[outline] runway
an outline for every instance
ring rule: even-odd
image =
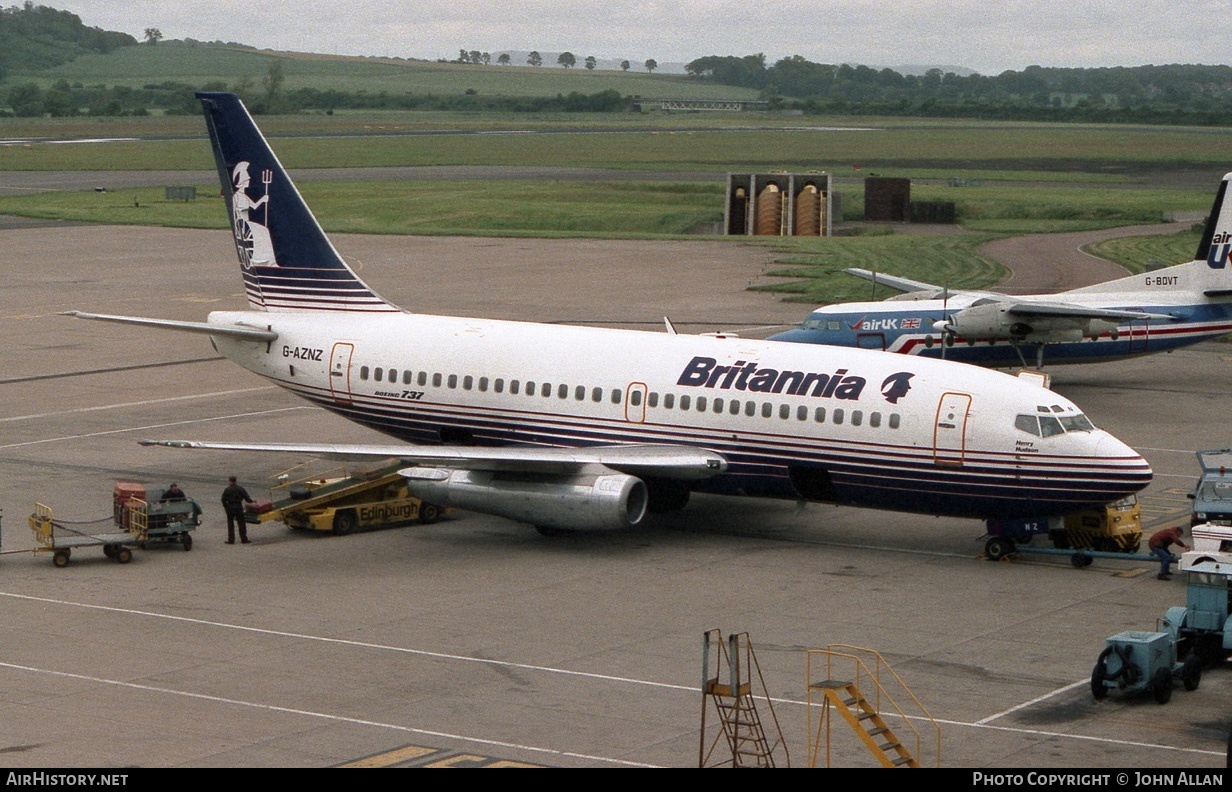
[[[1080,571],[1065,561],[985,561],[979,522],[780,502],[698,497],[680,514],[657,517],[629,532],[548,538],[512,521],[460,512],[437,524],[338,537],[297,533],[276,524],[253,528],[253,546],[226,546],[218,494],[232,473],[257,494],[270,476],[301,461],[294,457],[139,447],[138,439],[378,441],[381,437],[308,406],[217,357],[205,339],[57,317],[68,309],[200,320],[211,310],[243,308],[240,281],[228,232],[82,226],[0,230],[10,274],[0,301],[0,355],[0,507],[0,767],[696,766],[699,746],[703,631],[749,632],[795,765],[805,765],[809,720],[805,652],[840,642],[879,649],[942,725],[941,766],[979,768],[1223,767],[1229,714],[1227,668],[1209,671],[1197,693],[1178,690],[1165,707],[1148,698],[1092,700],[1086,681],[1106,636],[1128,629],[1151,630],[1168,607],[1184,602],[1184,580],[1156,581],[1152,567],[1102,560]],[[661,329],[664,314],[689,333],[720,329],[756,335],[799,321],[806,309],[745,288],[770,264],[770,252],[731,241],[641,242],[410,238],[338,235],[333,242],[378,292],[415,311]],[[1198,449],[1224,445],[1232,349],[1210,344],[1169,355],[1054,372],[1054,388],[1147,457],[1157,477],[1141,499],[1150,528],[1186,520]],[[63,570],[34,554],[25,518],[37,500],[68,521],[105,518],[116,480],[180,485],[207,509],[191,552],[168,548],[139,551],[127,566],[82,549]],[[835,765],[873,766],[867,752],[836,732]]]

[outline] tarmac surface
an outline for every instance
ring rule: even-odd
[[[1152,630],[1169,607],[1184,602],[1184,578],[1158,582],[1153,564],[1103,560],[1076,570],[1065,556],[1026,556],[995,563],[983,559],[982,523],[816,505],[698,496],[679,514],[654,517],[633,531],[548,538],[509,520],[458,511],[439,523],[337,537],[296,532],[274,522],[252,528],[254,544],[227,546],[219,493],[232,473],[259,498],[269,478],[302,458],[139,447],[142,438],[374,442],[384,438],[315,409],[216,356],[205,338],[58,317],[66,309],[202,320],[210,310],[244,308],[232,244],[226,232],[77,226],[2,230],[7,276],[0,298],[0,504],[4,509],[0,564],[0,767],[586,766],[697,766],[701,740],[703,632],[748,632],[794,767],[809,763],[809,650],[845,643],[879,650],[941,726],[940,765],[953,768],[1219,768],[1224,766],[1232,672],[1220,667],[1161,707],[1148,696],[1090,697],[1088,678],[1106,637],[1125,630]],[[808,308],[745,290],[769,264],[770,252],[733,241],[635,242],[338,236],[333,241],[376,290],[411,310],[554,322],[604,323],[661,331],[664,314],[687,332],[721,329],[759,335],[800,320]],[[1167,355],[1053,371],[1053,387],[1149,459],[1157,478],[1142,496],[1145,531],[1186,521],[1198,449],[1225,446],[1232,348],[1209,344]],[[175,480],[206,509],[190,553],[174,547],[139,550],[126,566],[82,548],[62,570],[34,547],[25,519],[37,500],[88,532],[107,524],[115,481],[140,481],[156,491]],[[830,760],[838,767],[875,766],[856,739],[836,724]]]

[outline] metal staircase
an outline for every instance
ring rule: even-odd
[[[931,741],[926,744],[913,721],[929,723],[936,735],[935,762],[940,765],[940,727],[879,654],[872,650],[842,645],[832,645],[825,650],[809,650],[808,688],[810,713],[816,705],[822,707],[821,716],[809,718],[809,766],[817,767],[824,738],[825,766],[831,766],[831,729],[836,711],[864,745],[882,767],[922,767],[921,760],[925,748],[932,748]],[[892,681],[918,709],[919,715],[910,717],[900,708],[885,686]],[[893,716],[907,742],[900,738],[887,723],[886,715]],[[873,668],[869,668],[864,659],[873,661]],[[821,699],[815,702],[814,697],[819,694]]]
[[[747,633],[732,634],[724,641],[719,630],[710,630],[703,635],[703,663],[701,737],[699,749],[699,767],[765,767],[790,766],[788,751]],[[706,720],[711,703],[719,721],[719,729],[708,739]],[[760,704],[768,713],[767,723],[763,723],[753,685],[754,675],[759,686]],[[767,725],[771,726],[771,734],[767,736]],[[726,751],[717,750],[722,746]]]

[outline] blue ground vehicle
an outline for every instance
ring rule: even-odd
[[[1169,608],[1155,632],[1122,632],[1108,638],[1092,672],[1091,688],[1094,699],[1103,699],[1111,689],[1127,692],[1149,691],[1158,703],[1166,703],[1170,699],[1174,681],[1179,679],[1188,691],[1198,687],[1203,669],[1223,662],[1232,651],[1232,602],[1228,583],[1232,576],[1232,526],[1206,523],[1192,528],[1194,549],[1182,554],[1180,568],[1187,576],[1186,605]]]

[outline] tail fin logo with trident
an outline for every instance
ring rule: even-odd
[[[269,188],[274,174],[268,169],[262,171],[261,180],[265,188],[264,194],[255,201],[247,192],[252,180],[249,171],[249,161],[242,161],[235,166],[231,175],[233,190],[232,200],[233,230],[238,253],[242,266],[246,269],[256,266],[278,266],[275,256],[268,227],[269,217]],[[263,209],[258,221],[257,209]]]

